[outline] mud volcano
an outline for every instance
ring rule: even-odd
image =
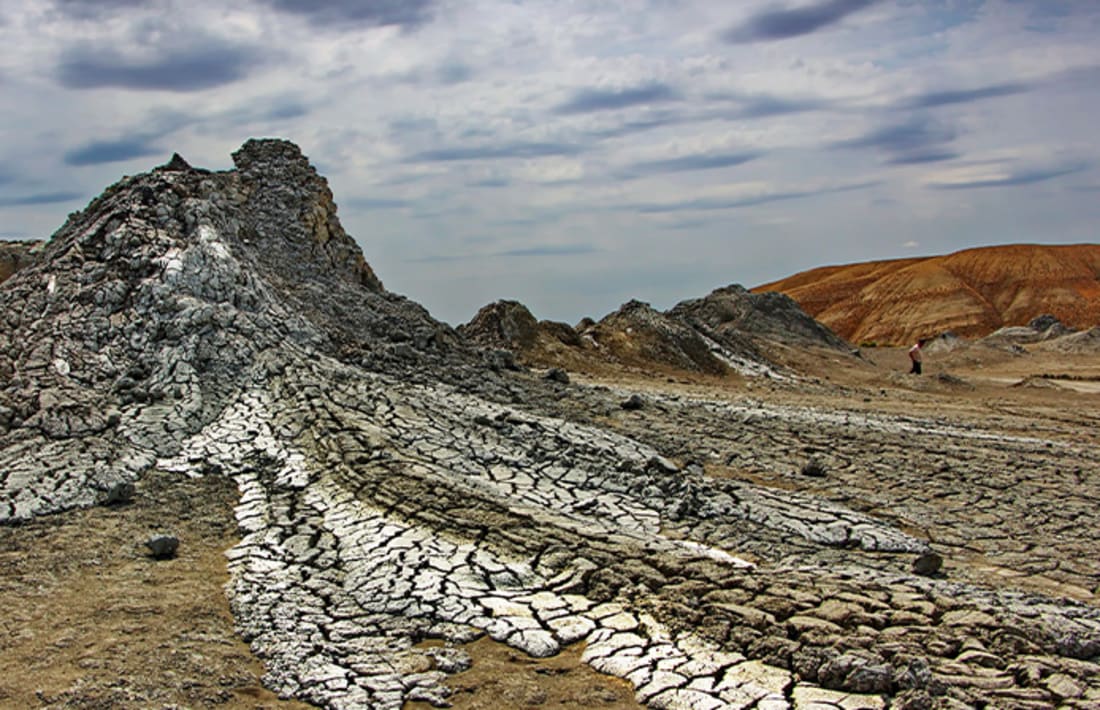
[[[230,478],[241,494],[235,513],[241,542],[228,551],[230,605],[238,631],[266,666],[265,685],[279,694],[330,708],[398,708],[409,699],[448,705],[448,676],[471,663],[463,644],[486,635],[533,656],[546,657],[581,642],[586,663],[631,683],[639,702],[656,708],[925,707],[1029,707],[1098,701],[1100,616],[1092,606],[1056,598],[992,589],[935,576],[928,541],[834,500],[707,474],[714,457],[797,471],[809,447],[825,451],[824,475],[882,476],[881,495],[890,494],[892,472],[916,469],[964,444],[1043,469],[1072,454],[1095,474],[1097,453],[900,417],[852,417],[788,410],[759,401],[724,406],[681,400],[657,402],[672,415],[658,422],[619,408],[623,392],[561,383],[502,368],[416,304],[386,291],[340,224],[329,188],[293,143],[253,139],[234,154],[235,170],[209,173],[180,160],[116,184],[72,218],[0,287],[0,518],[8,524],[114,502],[133,483],[140,499],[148,479]],[[975,466],[966,476],[990,480],[998,473]]]

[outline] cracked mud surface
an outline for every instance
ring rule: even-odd
[[[525,693],[524,672],[497,686],[484,666],[509,653],[547,674],[574,654],[591,670],[568,669],[565,688],[540,687],[526,698],[565,703],[586,683],[609,693],[628,685],[636,703],[659,708],[1091,707],[1100,701],[1096,486],[1100,447],[1089,425],[1097,409],[1089,394],[1018,392],[983,401],[949,379],[905,379],[887,365],[833,383],[804,377],[735,379],[735,386],[680,387],[651,381],[562,384],[533,373],[502,372],[417,306],[384,291],[340,227],[326,187],[295,147],[276,140],[246,144],[226,174],[167,167],[113,188],[54,237],[41,260],[14,275],[1,289],[0,508],[5,604],[0,621],[20,655],[4,654],[14,677],[27,668],[51,669],[52,687],[4,686],[11,697],[60,706],[275,703],[267,693],[328,708],[398,708],[410,703],[488,703],[493,693]],[[180,558],[154,563],[139,551],[150,525],[181,537]],[[932,551],[946,558],[945,575],[915,575],[912,563]],[[229,624],[263,665],[263,691],[255,686],[256,667],[229,633]],[[130,505],[104,505],[131,481],[138,490]],[[97,617],[122,637],[87,635]],[[640,409],[620,406],[630,394],[641,394]]]

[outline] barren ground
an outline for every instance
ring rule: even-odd
[[[159,707],[293,708],[306,706],[276,698],[261,687],[262,668],[235,633],[222,585],[227,581],[224,552],[237,541],[233,483],[213,476],[195,481],[156,471],[141,482],[134,502],[39,518],[25,525],[0,527],[0,707],[144,708]],[[627,374],[573,375],[576,384],[605,385],[681,402],[691,398],[738,402],[748,400],[821,412],[862,412],[934,418],[965,430],[970,426],[1016,436],[1096,450],[1100,412],[1100,364],[1094,356],[971,354],[928,355],[924,377],[907,376],[904,349],[875,349],[864,352],[864,362],[789,352],[790,361],[817,375],[797,386],[754,380]],[[734,460],[718,443],[712,446],[723,455],[707,463],[710,474],[739,477],[776,488],[807,491],[892,520],[930,540],[945,557],[947,576],[988,586],[1035,591],[1096,605],[1100,589],[1094,543],[1098,530],[1095,502],[1100,502],[1100,472],[1067,455],[1062,464],[1070,478],[1059,480],[1006,479],[1005,485],[975,498],[968,495],[965,473],[902,471],[894,483],[871,480],[856,465],[813,480],[751,460]],[[474,667],[452,678],[455,707],[637,707],[625,682],[598,674],[579,663],[579,647],[538,661],[486,639],[468,645]],[[689,404],[650,408],[629,417],[616,412],[601,420],[632,435],[678,436],[685,449],[707,445],[712,433],[702,408]],[[1072,531],[1022,514],[1032,510],[1057,511],[1069,481],[1076,481],[1074,495],[1093,505]],[[158,562],[146,557],[142,541],[161,530],[181,537],[180,557]],[[909,485],[912,495],[890,497],[887,505],[879,487]],[[968,442],[959,441],[959,450],[945,453],[965,461]],[[759,440],[760,453],[783,443]],[[1026,485],[1026,499],[1018,499],[1013,487]]]

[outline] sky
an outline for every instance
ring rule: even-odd
[[[584,316],[601,317],[632,298],[663,308],[732,283],[753,287],[815,266],[945,253],[994,243],[1100,243],[1100,3],[1095,0],[311,0],[0,0],[0,239],[46,239],[74,212],[123,175],[143,172],[179,153],[198,168],[230,169],[232,152],[250,137],[275,136],[295,141],[331,184],[343,223],[387,288],[422,303],[438,318],[457,326],[495,299],[519,299],[541,318],[575,323]]]

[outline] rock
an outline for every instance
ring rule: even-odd
[[[914,561],[912,565],[912,571],[916,574],[924,576],[933,576],[939,573],[943,564],[943,557],[932,551],[927,551],[918,556]]]
[[[827,474],[827,470],[824,464],[817,460],[811,460],[804,465],[801,470],[802,475],[818,478],[824,478]]]
[[[568,374],[565,370],[555,367],[550,369],[543,375],[544,379],[561,384],[570,384],[570,379]]]
[[[974,389],[974,386],[959,377],[946,372],[941,372],[936,375],[937,382],[953,387],[960,387]]]
[[[851,671],[844,680],[844,688],[859,693],[885,694],[891,692],[893,671],[890,666],[883,664],[866,664]]]
[[[103,498],[103,504],[109,506],[126,504],[131,502],[136,492],[136,488],[133,482],[119,482],[110,486]]]
[[[1074,699],[1082,697],[1084,693],[1083,687],[1071,677],[1063,673],[1055,673],[1045,680],[1044,685],[1054,696],[1060,699]]]
[[[169,162],[164,165],[161,169],[172,171],[187,171],[192,170],[191,165],[178,153],[173,153]]]
[[[176,536],[162,534],[151,537],[143,544],[150,550],[150,555],[155,559],[162,560],[174,558],[177,553],[179,545],[179,540]]]
[[[925,659],[919,657],[910,659],[905,667],[898,669],[895,673],[894,682],[900,689],[910,689],[922,691],[932,688],[934,683],[932,671]]]
[[[639,394],[633,394],[625,400],[620,403],[620,408],[627,411],[635,411],[643,409],[645,406],[645,401]]]
[[[502,349],[494,349],[487,352],[486,356],[489,363],[490,368],[497,372],[504,371],[518,371],[523,368],[518,364],[514,353],[510,350]]]
[[[928,693],[922,690],[905,690],[894,697],[894,699],[890,707],[894,710],[933,710],[935,707],[935,701]]]

